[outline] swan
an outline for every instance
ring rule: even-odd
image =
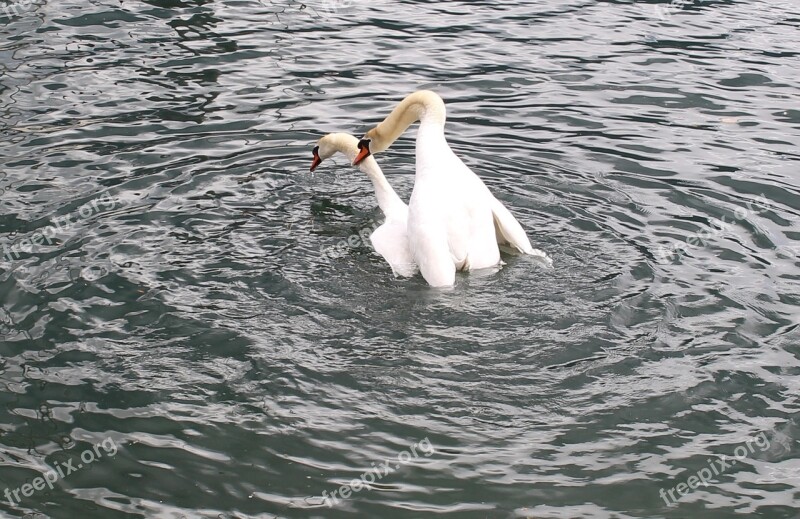
[[[448,145],[444,135],[446,115],[444,102],[435,92],[423,90],[408,94],[380,124],[367,132],[358,144],[358,154],[352,164],[357,165],[372,155],[386,150],[412,124],[419,121],[416,143],[416,172],[415,183],[409,203],[407,237],[413,259],[427,282],[436,287],[453,286],[456,270],[474,270],[502,265],[498,244],[508,245],[522,253],[536,256],[550,266],[553,262],[545,252],[533,248],[523,228],[506,207],[494,197],[480,178],[458,158]]]
[[[385,217],[385,222],[372,232],[370,239],[374,249],[388,262],[395,276],[408,277],[415,275],[418,269],[409,250],[407,230],[408,208],[388,182],[376,161],[371,157],[358,162],[359,169],[369,177],[373,184],[378,204]],[[313,159],[310,170],[314,171],[322,161],[333,156],[337,152],[344,154],[352,163],[358,154],[358,139],[352,135],[341,133],[332,133],[320,138],[313,150]]]

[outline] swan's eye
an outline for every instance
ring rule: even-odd
[[[319,155],[319,146],[315,146],[312,151],[312,152],[315,157]]]
[[[369,151],[369,145],[371,141],[371,139],[363,139],[359,141],[358,145],[358,149],[360,150],[364,148],[368,149]]]

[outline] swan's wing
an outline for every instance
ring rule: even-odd
[[[405,221],[390,220],[380,226],[371,234],[370,239],[375,250],[379,254],[388,262],[395,276],[408,277],[412,276],[417,272],[418,268],[413,258],[409,245]]]
[[[465,270],[475,270],[487,268],[493,268],[499,265],[501,260],[491,208],[484,198],[474,198],[472,203],[468,206],[469,247]]]
[[[409,210],[408,230],[409,244],[414,258],[422,275],[428,284],[435,287],[453,286],[455,282],[456,265],[448,241],[446,226],[442,221],[431,221],[419,218],[415,211]]]
[[[456,268],[447,240],[446,234],[423,232],[414,236],[410,243],[421,273],[428,284],[434,287],[445,287],[454,285]]]
[[[494,221],[497,243],[503,245],[509,245],[514,248],[523,253],[529,253],[532,249],[529,239],[521,225],[505,206],[493,196],[489,193],[490,201],[490,205]]]
[[[453,199],[458,197],[453,195],[453,189],[448,189],[449,185],[440,175],[429,175],[424,173],[418,163],[414,186],[408,206],[407,231],[410,249],[423,277],[429,285],[436,287],[453,286],[455,282],[456,262],[465,260],[467,254],[466,241],[463,236],[453,233],[453,225],[458,219],[453,212]]]
[[[496,199],[493,195],[489,194],[491,198],[490,202],[495,228],[497,243],[503,245],[507,244],[521,252],[526,254],[541,257],[547,264],[552,264],[552,261],[546,253],[540,250],[533,248],[523,228],[516,219],[501,202]]]

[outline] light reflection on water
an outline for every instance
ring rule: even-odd
[[[3,513],[69,517],[725,517],[739,514],[789,518],[797,514],[798,402],[798,137],[796,28],[800,10],[786,2],[699,2],[687,5],[526,1],[512,2],[92,2],[71,0],[57,4],[37,2],[0,25],[0,248],[41,235],[60,218],[73,218],[50,242],[27,245],[0,263],[1,490],[20,488],[59,462],[111,437],[120,451],[13,505],[0,499]],[[327,255],[327,249],[381,219],[367,178],[337,159],[308,174],[312,143],[330,130],[362,134],[409,91],[432,87],[448,101],[448,141],[522,222],[534,244],[554,257],[555,269],[545,269],[529,258],[509,256],[499,273],[459,276],[454,290],[432,291],[421,278],[398,280],[364,242]],[[436,454],[405,466],[330,509],[314,498],[336,489],[427,437]],[[707,487],[700,486],[668,508],[659,495],[761,432],[771,446],[740,461]],[[406,200],[413,185],[413,137],[410,133],[379,159],[393,186]]]

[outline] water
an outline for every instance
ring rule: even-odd
[[[35,1],[0,19],[0,248],[0,354],[0,494],[3,517],[102,518],[226,518],[451,517],[455,518],[800,517],[800,362],[798,272],[800,262],[798,5],[792,1],[711,1],[671,4],[576,1],[457,2],[121,1]],[[327,131],[365,132],[410,91],[433,88],[447,101],[449,143],[521,221],[535,245],[554,257],[552,271],[525,257],[507,256],[499,273],[460,275],[453,291],[430,290],[420,277],[400,281],[357,235],[381,221],[369,180],[339,157],[308,174],[313,143]],[[413,186],[413,132],[378,159],[402,198]],[[339,488],[375,469],[369,488]]]

